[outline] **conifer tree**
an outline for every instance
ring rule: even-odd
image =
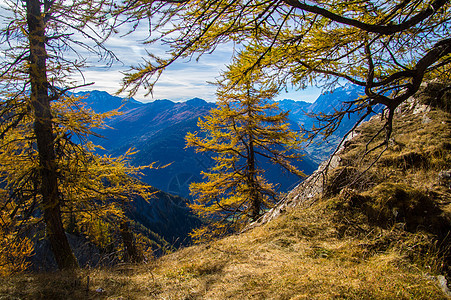
[[[277,196],[274,184],[267,182],[264,177],[263,163],[269,161],[292,173],[303,176],[302,172],[292,165],[291,160],[301,158],[297,151],[301,141],[300,136],[292,130],[287,122],[288,112],[281,112],[276,103],[268,100],[277,95],[277,88],[272,84],[259,80],[259,74],[249,72],[243,75],[244,66],[240,65],[230,69],[225,75],[225,80],[219,83],[217,107],[211,110],[208,116],[199,120],[198,125],[201,133],[188,133],[186,137],[187,146],[195,147],[197,152],[212,152],[215,165],[203,174],[205,181],[191,184],[189,189],[196,200],[191,206],[198,215],[208,219],[208,225],[193,232],[193,238],[208,238],[214,236],[219,236],[232,231],[237,231],[250,221],[256,221],[265,209],[269,208],[275,203]]]
[[[115,244],[113,236],[119,232],[119,225],[126,220],[125,213],[126,206],[130,200],[138,196],[148,200],[151,194],[148,186],[135,179],[144,167],[133,167],[128,164],[128,157],[134,153],[130,151],[120,157],[100,156],[95,151],[98,147],[87,139],[94,130],[104,126],[104,118],[116,114],[116,112],[97,114],[82,105],[81,99],[69,95],[52,104],[51,109],[54,125],[54,140],[59,197],[60,216],[63,228],[71,233],[82,234],[101,249],[106,250]],[[43,220],[42,214],[43,196],[40,192],[39,154],[36,145],[36,137],[33,130],[33,115],[27,111],[21,121],[13,126],[10,122],[4,122],[0,127],[5,133],[2,138],[0,152],[0,170],[3,176],[0,203],[3,216],[0,220],[2,237],[13,241],[18,240],[23,242],[2,245],[11,252],[9,262],[14,257],[16,265],[32,252],[21,251],[14,255],[12,247],[29,249],[30,241],[26,237],[27,231],[36,231]],[[1,256],[0,259],[0,269],[7,270],[1,267]]]
[[[87,136],[93,133],[93,129],[103,126],[103,116],[83,108],[79,99],[66,95],[69,90],[78,87],[70,77],[85,65],[81,50],[97,54],[108,63],[116,57],[102,45],[105,40],[114,30],[114,18],[110,19],[113,2],[101,0],[74,1],[50,0],[26,0],[22,1],[3,1],[0,34],[1,55],[0,66],[0,166],[2,186],[0,209],[9,217],[0,219],[1,233],[21,236],[26,228],[35,228],[42,221],[45,225],[45,232],[59,269],[77,269],[78,264],[66,237],[65,228],[77,225],[79,232],[90,235],[95,239],[96,234],[93,223],[102,224],[118,224],[123,215],[122,202],[128,201],[133,193],[139,193],[147,197],[148,193],[144,186],[128,176],[139,173],[139,169],[130,167],[125,156],[117,158],[95,155],[95,146],[88,142]]]

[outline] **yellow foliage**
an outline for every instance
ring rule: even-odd
[[[193,232],[192,237],[199,241],[239,230],[251,220],[256,220],[264,210],[270,208],[277,198],[274,186],[266,181],[264,177],[264,170],[258,166],[264,159],[300,176],[304,175],[290,163],[290,160],[301,158],[297,151],[301,141],[300,135],[290,130],[287,121],[287,113],[279,110],[277,104],[266,100],[276,96],[277,90],[274,85],[259,79],[259,74],[245,72],[247,65],[239,65],[229,70],[224,76],[228,79],[219,83],[217,108],[212,109],[209,115],[197,121],[201,132],[188,133],[186,138],[187,147],[191,146],[195,148],[197,152],[212,152],[215,165],[202,174],[206,181],[190,184],[190,190],[196,201],[189,206],[201,217],[207,219],[208,225]]]
[[[0,212],[0,276],[8,276],[8,275],[26,270],[29,265],[27,259],[32,255],[33,247],[32,243],[28,237],[17,235],[17,232],[8,216],[8,211],[5,209]]]
[[[148,187],[137,179],[144,168],[152,168],[152,165],[137,167],[129,165],[129,158],[137,152],[131,149],[121,156],[113,157],[94,153],[99,148],[87,139],[94,129],[105,127],[105,118],[117,115],[117,111],[101,114],[94,113],[91,109],[85,108],[81,98],[69,96],[52,103],[56,154],[61,211],[63,223],[68,231],[86,235],[99,247],[103,248],[114,243],[113,237],[120,220],[126,219],[124,211],[128,202],[135,197],[150,198],[153,194]],[[24,113],[24,117],[12,127],[14,121],[1,123],[0,132],[4,133],[0,149],[0,170],[5,190],[0,196],[0,206],[10,208],[3,211],[13,217],[36,215],[42,217],[37,211],[43,201],[39,191],[40,182],[38,154],[36,149],[32,118],[28,114],[25,102],[17,102],[16,114]],[[33,225],[29,216],[20,222],[22,226]],[[25,245],[31,241],[16,237],[20,243]],[[19,257],[15,265],[20,266]]]

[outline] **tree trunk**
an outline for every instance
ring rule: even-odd
[[[248,179],[248,183],[250,191],[250,203],[251,217],[252,221],[256,221],[260,216],[261,201],[260,196],[259,190],[258,190],[255,166],[254,136],[252,130],[252,126],[251,122],[254,118],[252,110],[252,106],[251,101],[252,95],[250,94],[251,86],[247,83],[247,113],[248,117],[247,124],[247,133],[249,141],[247,160]]]
[[[130,261],[136,263],[142,262],[143,258],[143,257],[139,252],[134,242],[133,234],[130,229],[127,222],[125,220],[121,222],[120,226],[120,230],[123,242],[126,250],[125,261]]]
[[[59,269],[70,269],[77,268],[78,264],[68,242],[62,223],[58,187],[56,159],[54,149],[54,143],[52,123],[52,117],[50,107],[50,101],[48,93],[48,88],[46,64],[47,55],[45,47],[45,26],[41,9],[41,4],[39,0],[27,0],[26,2],[30,52],[29,59],[30,66],[29,73],[31,88],[30,100],[34,116],[34,128],[39,156],[39,168],[41,180],[40,190],[42,197],[42,207],[44,215],[44,221],[46,225],[46,233],[53,253],[57,262]]]
[[[252,221],[256,221],[260,216],[260,212],[261,202],[259,192],[257,186],[256,180],[255,159],[253,136],[250,133],[249,138],[249,145],[248,168],[248,181],[250,190],[251,210],[251,217]]]

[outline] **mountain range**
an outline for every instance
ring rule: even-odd
[[[98,132],[103,138],[93,138],[94,142],[102,146],[108,154],[119,155],[125,153],[130,147],[139,151],[130,161],[135,165],[146,165],[156,162],[156,166],[167,166],[159,169],[146,170],[141,180],[161,190],[171,194],[189,198],[189,183],[202,180],[201,172],[212,166],[213,162],[209,155],[197,153],[191,148],[185,148],[185,142],[184,138],[187,132],[198,132],[197,124],[198,118],[206,115],[216,105],[197,98],[182,102],[173,102],[169,100],[158,100],[144,104],[133,99],[124,99],[101,91],[79,92],[77,95],[86,97],[84,102],[96,112],[104,112],[114,109],[120,108],[122,114],[107,121],[108,128],[102,130]],[[306,114],[331,113],[340,108],[343,102],[355,99],[362,93],[361,89],[352,85],[347,85],[332,92],[323,94],[313,103],[286,99],[279,101],[279,107],[285,111],[290,111],[289,120],[294,130],[298,130],[302,127],[311,129],[315,121]],[[294,164],[306,174],[311,174],[322,160],[327,158],[345,132],[351,128],[358,116],[352,116],[341,123],[336,135],[323,142],[319,140],[305,149],[303,159]],[[269,163],[265,163],[264,167],[266,176],[269,182],[279,184],[279,191],[286,192],[303,179],[286,173]]]
[[[315,102],[311,103],[301,101],[285,100],[279,102],[279,107],[286,111],[290,111],[289,118],[306,130],[311,130],[314,126],[319,127],[318,121],[313,116],[321,114],[329,115],[341,109],[346,102],[357,99],[364,94],[363,88],[355,85],[347,84],[343,86],[328,92],[323,93],[317,98]],[[305,146],[305,151],[308,153],[309,157],[319,164],[328,158],[336,148],[344,135],[351,129],[360,117],[357,113],[347,115],[347,118],[343,118],[335,133],[324,140],[321,136],[316,137],[313,142]],[[379,107],[375,107],[375,111],[379,112]]]
[[[103,137],[92,137],[93,142],[102,146],[107,155],[121,155],[130,148],[138,150],[130,162],[135,165],[147,165],[155,162],[161,166],[168,165],[163,168],[144,171],[141,180],[152,186],[155,193],[152,200],[148,202],[141,198],[131,199],[127,215],[135,230],[142,233],[154,242],[154,255],[160,255],[174,247],[190,244],[189,233],[201,224],[201,220],[196,217],[186,204],[192,201],[189,194],[189,183],[202,180],[201,172],[207,170],[214,163],[209,155],[196,153],[192,148],[185,149],[185,134],[198,131],[197,124],[199,118],[207,115],[216,105],[197,98],[182,102],[174,102],[167,100],[158,100],[145,104],[133,99],[124,99],[101,91],[77,92],[75,96],[82,96],[86,106],[99,113],[118,109],[122,114],[107,120],[108,127],[97,132]],[[290,111],[289,120],[292,129],[311,128],[315,122],[305,114],[331,113],[338,108],[342,102],[358,98],[358,88],[348,86],[322,95],[313,103],[286,99],[279,102],[279,107],[285,111]],[[353,124],[355,117],[351,117],[340,126],[337,136],[328,141],[328,148],[315,144],[307,147],[302,160],[296,162],[296,166],[308,175],[314,171],[323,157],[327,157],[340,138]],[[270,163],[265,163],[262,167],[269,182],[279,184],[279,192],[288,192],[303,179],[286,174]],[[34,268],[39,269],[48,259],[48,245],[43,244],[38,247],[37,261],[33,262]],[[78,258],[82,263],[88,257],[93,257],[92,252],[99,252],[94,246],[87,255],[84,246],[79,249],[73,245]],[[79,238],[74,237],[72,242],[80,244]]]
[[[197,123],[199,118],[207,115],[216,105],[197,98],[182,102],[175,102],[168,100],[158,100],[148,103],[142,103],[133,99],[125,99],[111,95],[103,91],[77,92],[75,96],[84,96],[83,102],[98,113],[119,109],[122,114],[107,120],[108,127],[97,132],[103,137],[92,137],[93,142],[103,147],[108,155],[121,155],[131,148],[138,150],[130,162],[134,165],[146,165],[156,162],[157,169],[144,170],[141,180],[155,188],[156,193],[153,200],[149,203],[141,199],[134,199],[128,213],[130,219],[150,231],[159,245],[158,236],[175,247],[189,243],[188,234],[193,228],[199,226],[200,222],[187,207],[188,202],[193,201],[189,193],[189,183],[203,180],[201,173],[212,166],[214,162],[209,155],[195,152],[193,148],[185,148],[185,134],[198,131]],[[339,108],[343,102],[357,98],[361,90],[353,86],[346,86],[331,93],[322,94],[314,103],[286,99],[279,102],[279,107],[285,111],[289,111],[289,122],[293,130],[299,130],[303,127],[310,129],[315,121],[306,114],[330,113]],[[322,160],[328,157],[343,134],[350,128],[357,117],[352,116],[341,124],[337,135],[325,142],[312,144],[305,149],[303,159],[294,163],[307,174],[311,174]],[[277,167],[267,162],[262,166],[268,181],[279,185],[279,192],[288,192],[303,179],[284,172]]]

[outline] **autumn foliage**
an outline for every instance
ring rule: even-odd
[[[199,120],[198,124],[200,132],[190,133],[186,136],[187,146],[194,146],[197,152],[210,152],[216,164],[203,174],[205,181],[190,184],[190,190],[196,201],[189,206],[200,216],[207,219],[207,225],[197,230],[192,234],[196,238],[210,238],[242,229],[248,222],[257,220],[264,211],[272,206],[277,201],[276,185],[265,180],[263,164],[270,162],[278,165],[289,172],[302,176],[302,172],[292,165],[290,161],[301,157],[297,151],[301,145],[301,136],[291,129],[287,120],[288,112],[284,112],[279,109],[277,103],[268,101],[277,94],[277,88],[266,82],[258,80],[255,73],[242,74],[245,65],[241,68],[231,68],[226,75],[228,79],[218,83],[219,87],[217,107],[211,110],[209,115]]]
[[[125,215],[127,204],[134,197],[150,198],[152,194],[148,187],[135,178],[140,175],[140,170],[152,166],[133,167],[128,164],[128,157],[134,153],[131,149],[124,155],[117,157],[96,154],[97,147],[86,138],[97,128],[103,127],[105,118],[117,114],[115,111],[104,114],[97,114],[83,105],[82,99],[68,95],[52,105],[54,119],[55,143],[58,171],[58,185],[61,202],[61,217],[66,231],[87,236],[91,242],[101,249],[113,249],[122,246],[114,241],[114,235],[119,235],[119,223],[127,219]],[[31,237],[37,238],[46,234],[36,229],[42,220],[42,199],[38,189],[40,184],[38,158],[32,126],[31,118],[25,115],[17,125],[6,131],[10,124],[4,122],[1,128],[4,133],[0,150],[0,170],[3,175],[0,202],[2,209],[1,228],[2,246],[9,250],[0,259],[5,262],[0,266],[1,272],[17,271],[26,267],[25,258],[32,253]]]

